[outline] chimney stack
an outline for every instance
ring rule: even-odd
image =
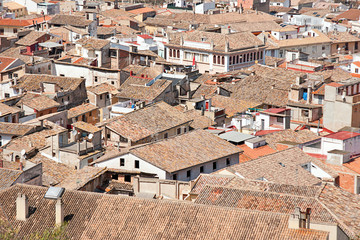
[[[19,193],[18,192],[18,196],[16,200],[16,220],[19,220],[24,221],[27,219],[28,215],[28,209],[29,209],[27,196],[25,194]]]
[[[63,224],[64,220],[64,216],[63,203],[61,198],[59,199],[57,199],[55,207],[55,218],[56,222],[55,222],[57,226],[59,226]]]
[[[302,210],[298,207],[296,207],[294,213],[290,215],[288,227],[292,229],[296,229],[303,228],[310,229],[310,220],[311,208],[307,208],[305,213],[300,211]]]

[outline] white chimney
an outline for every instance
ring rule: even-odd
[[[27,196],[24,194],[19,193],[17,198],[16,201],[16,220],[19,220],[24,221],[27,219],[28,215],[28,209],[29,209]]]
[[[55,207],[55,224],[59,226],[63,224],[64,220],[64,216],[63,205],[62,199],[57,199],[57,201]]]

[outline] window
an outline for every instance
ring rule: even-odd
[[[277,117],[277,122],[282,123],[283,122],[283,118],[281,117]]]
[[[38,72],[40,73],[41,72],[41,68],[38,68]]]
[[[187,178],[190,178],[191,176],[191,170],[188,170],[187,173]]]
[[[120,158],[120,166],[125,166],[125,159],[124,158]]]
[[[357,67],[356,69],[355,67],[355,73],[358,73],[359,72]]]
[[[230,158],[227,158],[226,161],[226,165],[229,166],[230,164]]]
[[[65,75],[64,74],[60,74],[61,77],[65,77]]]
[[[179,128],[178,127],[177,132],[178,135],[181,134],[181,128]]]
[[[301,115],[304,117],[308,117],[309,115],[309,110],[308,110],[305,109],[301,111]]]
[[[95,83],[96,82],[98,82],[98,77],[96,75],[94,78]]]
[[[168,137],[168,133],[165,133],[164,135],[164,139],[167,139]]]
[[[102,93],[100,96],[100,100],[102,100],[103,96],[102,98]]]
[[[51,65],[48,65],[48,70],[51,70]]]
[[[12,73],[8,73],[8,78],[11,79],[13,78],[13,74]]]
[[[89,112],[89,116],[92,116],[92,112]]]
[[[112,179],[114,180],[118,180],[118,175],[116,174],[112,174]]]
[[[124,177],[124,181],[127,182],[131,182],[131,175],[125,175]]]
[[[9,93],[5,93],[5,98],[9,98],[10,96],[10,94]]]
[[[108,100],[110,98],[109,94],[107,94],[106,97]]]
[[[135,168],[137,168],[138,169],[140,164],[139,160],[135,160]]]
[[[111,81],[111,84],[114,85],[116,83],[113,81]]]
[[[172,178],[174,179],[172,180],[177,180],[177,174],[173,174]]]
[[[358,48],[358,42],[355,42],[355,47],[354,47],[356,51]]]
[[[17,27],[16,29],[15,27],[13,30],[13,33],[17,33],[18,31]]]
[[[3,35],[4,33],[4,28],[0,28],[0,35]]]
[[[187,132],[187,128],[185,126],[184,131],[185,134]]]
[[[8,122],[9,120],[7,115],[4,119],[5,122]]]
[[[216,170],[217,168],[217,162],[213,162],[213,170]]]
[[[200,173],[203,173],[204,171],[204,166],[201,166],[200,169]]]

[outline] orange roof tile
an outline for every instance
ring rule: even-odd
[[[344,57],[345,59],[349,59],[349,60],[353,59],[353,56],[351,55],[345,55]]]
[[[7,19],[0,19],[0,26],[16,26],[23,27],[32,25],[32,21],[28,20],[11,19],[5,18]]]
[[[324,95],[325,93],[325,85],[323,85],[315,91],[311,92],[314,94],[320,95]]]
[[[334,82],[327,84],[329,86],[335,87],[339,87],[344,86],[342,84]]]
[[[4,57],[0,57],[0,72],[7,68],[10,64],[16,60],[15,58]]]
[[[358,61],[352,63],[358,67],[360,67],[360,62]]]
[[[356,158],[348,162],[343,164],[343,166],[344,166],[360,174],[360,157]]]
[[[134,14],[141,14],[151,12],[155,12],[155,10],[151,8],[145,7],[143,8],[141,8],[128,11],[127,12]]]
[[[255,159],[259,157],[264,156],[275,152],[277,151],[273,149],[268,145],[266,145],[256,148],[253,149],[249,147],[245,144],[244,144],[237,146],[239,147],[244,151],[242,155],[246,155],[247,156],[251,159]]]

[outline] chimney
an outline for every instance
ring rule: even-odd
[[[307,88],[307,104],[311,104],[312,98],[312,87],[310,83]]]
[[[225,41],[225,52],[229,52],[229,43],[227,38]]]
[[[18,192],[18,196],[16,200],[16,220],[19,220],[24,221],[27,219],[28,215],[28,209],[29,209],[27,196],[25,194],[19,193]]]
[[[55,222],[56,220],[55,224],[58,226],[62,225],[64,221],[64,216],[63,203],[61,198],[59,199],[57,199],[55,207]]]
[[[305,212],[301,212],[300,208],[298,207],[296,207],[294,213],[290,215],[289,221],[288,223],[288,227],[292,229],[306,228],[309,229],[310,227],[310,220],[311,208],[307,208]]]
[[[77,153],[79,156],[80,152],[80,142],[78,139],[77,144]]]

